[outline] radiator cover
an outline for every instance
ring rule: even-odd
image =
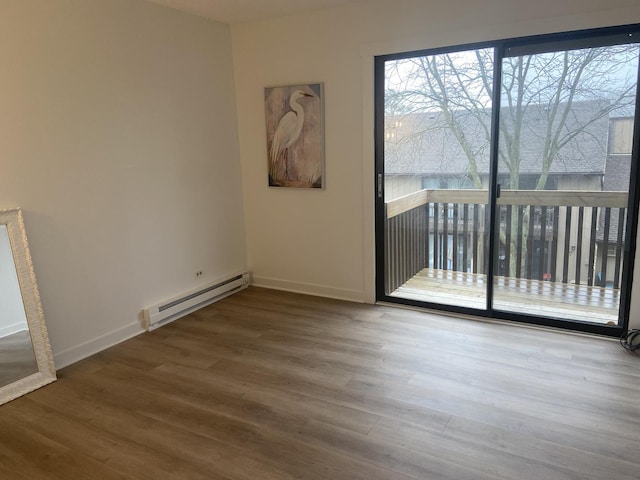
[[[248,272],[244,272],[227,278],[210,283],[176,297],[171,298],[152,306],[147,307],[143,309],[144,326],[147,331],[151,331],[230,295],[248,287],[250,276]]]

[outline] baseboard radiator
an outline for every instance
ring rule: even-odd
[[[249,273],[245,272],[226,279],[217,281],[163,302],[143,309],[143,314],[146,330],[151,331],[217,301],[243,289],[248,287],[250,278]]]

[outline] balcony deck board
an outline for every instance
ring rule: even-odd
[[[600,324],[617,324],[620,298],[620,289],[607,288],[504,277],[496,277],[496,284],[494,288],[494,309],[504,311]],[[486,275],[427,268],[421,271],[392,293],[391,296],[425,302],[459,306],[476,309],[486,309]]]

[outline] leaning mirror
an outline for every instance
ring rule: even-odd
[[[21,210],[17,209],[0,210],[0,405],[56,380],[55,369],[45,324]]]

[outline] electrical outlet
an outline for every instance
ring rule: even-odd
[[[203,276],[203,272],[202,270],[195,272],[195,278],[197,279],[202,277]]]

